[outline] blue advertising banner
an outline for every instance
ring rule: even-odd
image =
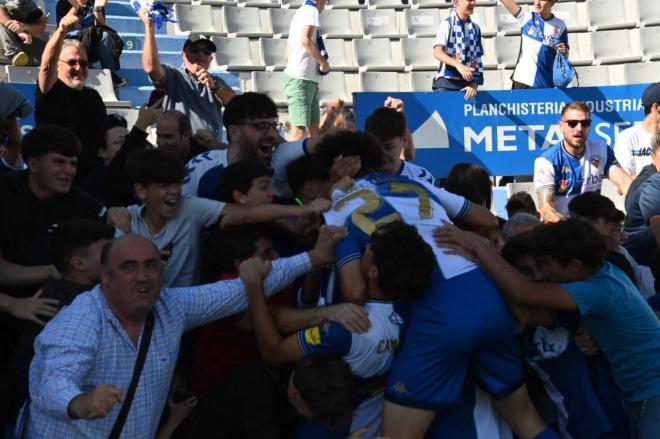
[[[533,161],[543,150],[562,140],[558,124],[561,111],[566,103],[574,101],[585,101],[592,110],[592,126],[589,136],[613,146],[619,132],[644,118],[641,96],[648,83],[639,85],[504,91],[480,91],[474,99],[465,101],[461,92],[425,93],[354,93],[354,102],[358,127],[363,128],[366,118],[376,109],[382,106],[388,95],[404,101],[406,118],[414,139],[416,151],[415,162],[431,171],[437,177],[444,177],[454,164],[461,162],[477,163],[485,167],[491,175],[531,175],[533,171]]]
[[[29,84],[9,83],[10,86],[15,89],[22,93],[34,107],[35,105],[35,98],[36,84]],[[20,123],[22,133],[25,134],[35,127],[34,111],[31,115],[23,119],[19,120],[19,125]]]

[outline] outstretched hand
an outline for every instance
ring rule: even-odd
[[[41,298],[42,290],[39,290],[35,295],[21,299],[15,298],[12,301],[8,311],[14,317],[19,319],[31,321],[42,326],[45,326],[46,322],[39,317],[52,317],[56,314],[58,310],[57,306],[60,302],[56,299],[50,298]]]
[[[270,261],[264,260],[256,257],[254,258],[250,258],[242,262],[239,267],[239,273],[240,277],[246,285],[262,284],[265,278],[272,268],[272,265]]]
[[[319,235],[313,249],[308,252],[313,266],[318,266],[333,263],[335,260],[334,249],[337,242],[348,234],[348,229],[344,227],[329,226],[325,225],[320,227]]]
[[[485,244],[489,245],[488,240],[472,232],[465,231],[446,221],[443,221],[443,226],[433,230],[433,239],[438,247],[449,249],[450,253],[460,255],[471,260],[477,260],[476,251],[480,246]]]

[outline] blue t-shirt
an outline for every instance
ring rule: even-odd
[[[648,189],[646,184],[648,179],[658,173],[654,165],[646,165],[632,183],[625,198],[625,203],[626,217],[624,225],[624,229],[628,237],[622,244],[640,265],[650,265],[650,257],[655,247],[655,244],[652,233],[648,225],[648,220],[644,217],[644,212],[649,213],[653,208],[649,202],[655,200],[659,207],[657,211],[660,213],[660,186],[650,187]],[[641,199],[643,189],[646,193],[643,204]],[[655,191],[655,197],[651,193]]]
[[[608,262],[597,273],[584,280],[561,285],[575,301],[588,328],[600,347],[612,368],[615,380],[629,402],[641,401],[651,397],[660,395],[660,322],[650,307],[644,300],[635,286],[623,272]]]

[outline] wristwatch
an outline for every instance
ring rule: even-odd
[[[93,10],[95,12],[101,13],[104,14],[105,12],[105,7],[103,6],[95,6]]]

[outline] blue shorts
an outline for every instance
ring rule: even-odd
[[[432,410],[459,403],[467,374],[473,376],[476,383],[493,397],[502,398],[520,387],[525,381],[521,353],[514,335],[514,325],[510,314],[494,283],[479,268],[451,279],[444,279],[437,268],[431,286],[421,299],[412,306],[409,325],[401,346],[391,369],[385,399],[400,405]]]

